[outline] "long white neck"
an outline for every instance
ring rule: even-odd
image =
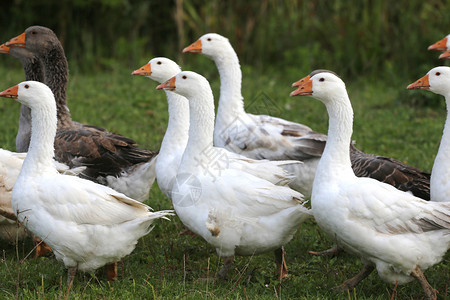
[[[446,202],[450,201],[450,193],[448,188],[450,187],[450,110],[449,112],[450,104],[450,94],[445,96],[447,111],[447,117],[446,119],[442,137],[437,155],[436,156],[432,170],[430,182],[430,197],[432,201]]]
[[[214,117],[214,104],[212,90],[208,87],[201,90],[199,92],[195,97],[189,98],[189,107],[190,121],[188,142],[182,160],[182,165],[185,167],[190,164],[192,168],[198,166],[198,160],[213,147]]]
[[[226,127],[240,115],[245,113],[243,98],[241,93],[242,75],[239,61],[237,55],[231,47],[229,52],[225,55],[213,58],[215,62],[219,72],[221,84],[220,91],[220,95],[217,114],[216,127],[221,128]]]
[[[52,162],[54,155],[54,140],[56,133],[57,125],[56,106],[47,105],[31,109],[32,126],[32,130],[30,143],[28,153],[24,162],[21,173],[28,174],[43,172],[43,169],[54,169],[53,162]]]
[[[189,104],[187,99],[173,92],[169,91],[165,91],[167,96],[169,117],[167,129],[162,142],[159,156],[164,155],[162,156],[168,155],[169,156],[175,154],[181,148],[185,148],[188,140],[189,122]]]
[[[320,177],[326,181],[332,180],[334,178],[340,178],[341,175],[348,174],[354,174],[351,168],[350,153],[349,146],[351,141],[353,121],[353,111],[347,93],[343,93],[335,97],[339,97],[342,99],[330,101],[326,106],[329,116],[329,125],[327,142],[316,172],[316,178]]]

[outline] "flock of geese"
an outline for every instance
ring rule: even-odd
[[[329,117],[328,136],[314,131],[305,125],[265,115],[245,113],[241,87],[242,76],[238,58],[227,38],[213,33],[207,33],[182,51],[203,54],[216,62],[221,81],[219,105],[215,119],[213,94],[207,79],[195,72],[184,71],[172,60],[162,57],[154,58],[131,74],[148,77],[160,84],[156,88],[165,92],[168,101],[169,121],[159,152],[139,148],[134,140],[98,127],[73,121],[66,104],[68,66],[62,45],[52,30],[41,26],[31,26],[23,33],[0,46],[0,52],[16,57],[23,66],[26,81],[0,92],[0,97],[15,99],[22,104],[16,141],[17,154],[0,148],[0,238],[12,241],[31,233],[35,237],[38,255],[50,250],[68,269],[68,282],[70,288],[77,270],[90,271],[106,265],[108,281],[117,276],[116,263],[134,250],[139,238],[149,233],[155,220],[172,216],[174,211],[155,211],[141,202],[147,199],[155,178],[161,190],[171,201],[176,214],[187,228],[213,246],[224,263],[217,276],[225,279],[236,255],[252,255],[274,251],[279,281],[288,275],[283,246],[289,242],[304,221],[311,217],[336,244],[334,248],[314,254],[328,254],[343,250],[361,257],[364,266],[361,272],[338,287],[343,290],[351,290],[376,268],[380,277],[387,282],[403,284],[416,278],[428,299],[436,299],[436,291],[426,280],[423,271],[440,262],[450,247],[450,154],[450,124],[446,123],[441,143],[431,175],[393,159],[361,152],[352,143],[353,112],[344,82],[332,71],[317,70],[293,84],[292,96],[312,96],[325,104]],[[438,67],[429,71],[424,77],[409,85],[407,89],[426,89],[445,97],[448,105],[450,100],[450,67]],[[439,57],[450,57],[450,41],[447,37],[428,48],[446,52]],[[307,199],[311,199],[311,208],[306,207]]]

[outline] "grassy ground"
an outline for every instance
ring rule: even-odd
[[[322,250],[332,245],[312,220],[303,225],[286,248],[290,278],[278,289],[272,253],[253,257],[237,257],[228,281],[214,281],[213,276],[221,265],[214,250],[198,237],[178,235],[185,228],[176,216],[170,221],[160,221],[149,235],[140,240],[136,249],[119,268],[118,282],[108,284],[101,269],[94,274],[78,274],[70,295],[71,299],[167,298],[206,299],[271,299],[279,297],[286,299],[386,299],[393,294],[394,286],[381,281],[375,272],[360,284],[355,291],[345,294],[333,291],[332,288],[358,272],[361,265],[360,260],[346,254],[337,258],[315,257],[307,254],[307,250]],[[354,138],[359,148],[367,152],[394,157],[429,172],[439,143],[445,118],[444,101],[428,92],[407,92],[404,87],[417,78],[397,78],[389,83],[366,78],[360,78],[347,85],[355,112]],[[155,90],[156,83],[143,77],[133,78],[129,73],[146,62],[139,61],[129,68],[114,67],[108,72],[97,74],[71,74],[68,95],[70,109],[75,120],[94,125],[98,125],[135,139],[142,147],[158,149],[167,125],[167,104],[163,92]],[[29,254],[33,249],[29,240],[14,246],[1,244],[0,277],[0,298],[9,299],[15,298],[58,299],[66,295],[66,269],[52,257],[30,259]],[[317,131],[326,132],[328,116],[322,104],[311,98],[300,97],[289,98],[290,84],[309,73],[287,74],[269,71],[260,74],[247,67],[244,70],[243,92],[249,112],[268,113],[306,124]],[[0,146],[14,151],[14,140],[17,129],[19,105],[10,99],[1,99],[0,104],[1,125]],[[425,273],[429,281],[440,292],[439,299],[449,299],[449,254],[443,262],[431,268]],[[23,74],[19,64],[10,70],[0,69],[1,91],[23,80]],[[422,299],[422,290],[417,282],[397,287],[396,299]],[[218,93],[219,80],[214,66],[205,60],[199,60],[199,67],[189,69],[196,70],[210,78],[216,97]],[[147,203],[157,210],[171,208],[171,202],[163,196],[155,183]]]

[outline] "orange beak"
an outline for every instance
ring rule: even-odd
[[[184,48],[182,52],[184,53],[188,52],[193,53],[201,53],[202,51],[202,45],[201,40],[197,40],[197,41],[188,46],[189,47]]]
[[[25,33],[23,33],[18,36],[11,39],[6,43],[5,44],[6,46],[13,47],[25,47]]]
[[[297,89],[291,92],[290,95],[291,96],[311,96],[313,92],[312,89],[312,82],[309,75],[292,84],[293,87],[297,87]]]
[[[426,75],[414,82],[407,86],[407,89],[418,89],[429,90],[430,86],[429,81],[429,77],[427,73]]]
[[[438,57],[441,59],[450,59],[450,50],[448,50],[444,52]]]
[[[4,44],[3,44],[1,45],[0,46],[0,53],[9,54],[10,47],[9,47]]]
[[[151,67],[150,63],[147,63],[147,64],[136,70],[131,73],[132,75],[149,76],[153,73],[151,71]]]
[[[156,89],[160,90],[163,89],[172,91],[175,90],[176,87],[175,84],[176,77],[174,76],[165,82],[157,86]]]
[[[428,47],[428,50],[445,51],[447,50],[447,46],[446,46],[448,38],[446,36],[445,38],[439,41]]]
[[[0,97],[2,97],[16,99],[18,98],[18,85],[16,85],[8,89],[3,91],[0,93]]]

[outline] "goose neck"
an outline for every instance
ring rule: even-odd
[[[340,100],[329,102],[326,106],[329,116],[329,120],[328,139],[320,163],[323,166],[329,166],[325,168],[329,174],[331,169],[338,172],[344,172],[351,171],[350,150],[350,146],[352,133],[353,119],[353,111],[347,94],[340,96]]]
[[[213,95],[211,89],[201,91],[195,96],[189,99],[189,116],[190,121],[189,130],[189,137],[185,152],[183,156],[183,160],[186,158],[190,160],[196,157],[200,153],[212,147],[213,143],[214,121],[214,108]]]
[[[244,104],[242,94],[241,92],[242,76],[241,70],[238,58],[234,50],[227,54],[214,59],[219,72],[221,84],[220,87],[220,94],[218,110],[218,115],[232,114],[237,117],[240,113],[245,113],[244,108]]]
[[[56,116],[56,109],[49,106],[43,106],[31,110],[32,130],[31,138],[28,152],[22,168],[28,171],[27,172],[34,173],[42,171],[43,168],[53,168],[52,161],[54,154],[54,140],[56,133],[56,125],[57,121]]]
[[[447,115],[441,140],[437,156],[435,162],[438,161],[439,165],[441,165],[441,166],[447,162],[450,164],[450,160],[447,158],[450,158],[450,110],[449,112],[450,104],[450,94],[445,96],[445,98],[447,109]],[[435,163],[433,168],[438,167]]]
[[[160,151],[160,155],[163,155],[177,149],[176,148],[175,145],[181,147],[185,147],[188,139],[189,121],[189,104],[186,98],[175,93],[174,92],[166,91],[168,106],[169,117],[167,129],[162,142]]]
[[[44,63],[45,75],[45,82],[50,88],[54,94],[57,107],[58,121],[58,127],[69,126],[72,122],[69,110],[66,101],[66,93],[68,82],[68,63],[61,45],[54,45],[54,47],[52,48],[43,55],[42,59]]]

